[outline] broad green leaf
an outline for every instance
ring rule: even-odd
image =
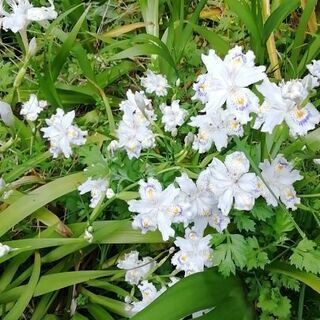
[[[109,276],[124,272],[121,270],[108,270],[104,271],[96,270],[91,271],[90,269],[85,271],[81,271],[61,272],[61,273],[45,275],[41,277],[38,284],[35,289],[34,296],[39,296],[51,292],[77,284],[88,281],[94,279]]]
[[[4,235],[7,231],[13,227],[18,223],[40,208],[54,200],[64,195],[73,191],[77,188],[79,184],[85,180],[84,174],[81,172],[64,177],[56,179],[56,180],[38,188],[30,192],[24,196],[19,199],[7,208],[2,211],[0,218],[0,236]]]
[[[3,319],[4,320],[15,320],[19,319],[28,305],[34,293],[39,278],[41,265],[41,261],[39,253],[35,253],[34,265],[33,266],[33,271],[27,286],[26,288],[22,293],[14,306],[9,312]]]
[[[219,308],[223,307],[226,300],[232,301],[237,306],[238,312],[237,320],[246,320],[253,319],[251,311],[246,302],[244,296],[241,283],[238,278],[232,277],[225,278],[212,269],[207,269],[206,271],[194,274],[183,279],[168,289],[162,294],[152,303],[139,313],[132,317],[132,320],[146,320],[144,319],[160,320],[164,319],[169,320],[176,320],[187,316],[195,312],[209,308]],[[220,319],[228,319],[228,308],[223,308],[226,309]]]
[[[320,293],[320,278],[313,274],[307,272],[301,271],[292,266],[291,266],[284,262],[274,262],[268,267],[267,268],[269,271],[286,275],[300,281],[304,283],[310,287],[317,292]]]

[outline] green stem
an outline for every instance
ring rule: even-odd
[[[298,320],[303,320],[303,309],[304,305],[305,291],[305,284],[302,284],[301,286],[299,298],[298,313]]]

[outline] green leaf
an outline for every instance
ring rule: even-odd
[[[271,288],[267,286],[265,286],[260,290],[260,294],[257,306],[262,309],[262,311],[266,313],[271,314],[282,319],[284,318],[288,318],[290,315],[290,311],[291,305],[290,301],[286,296],[282,296],[280,292],[279,288]]]
[[[316,34],[308,47],[305,52],[301,60],[300,61],[298,68],[298,75],[302,75],[306,69],[306,65],[310,63],[312,60],[316,58],[319,53],[320,47],[320,35],[318,34]]]
[[[104,308],[97,304],[88,304],[86,307],[89,312],[94,318],[96,320],[114,320],[114,319]]]
[[[245,230],[246,231],[254,231],[255,229],[255,222],[249,218],[247,213],[243,212],[234,212],[233,215],[233,220],[236,224],[239,231]]]
[[[175,320],[183,318],[195,312],[209,308],[213,308],[222,307],[227,299],[237,305],[238,313],[237,320],[247,320],[252,319],[251,311],[244,298],[241,282],[237,278],[233,277],[224,278],[213,269],[207,269],[206,271],[194,274],[183,279],[168,289],[162,294],[152,303],[139,313],[132,317],[132,320],[146,320],[144,319],[160,320],[164,319],[169,320]],[[228,314],[228,309],[226,308],[220,319],[232,319]]]
[[[2,319],[5,320],[15,320],[19,319],[23,312],[27,307],[34,293],[39,278],[41,265],[41,261],[39,253],[35,253],[35,257],[34,262],[32,274],[26,288],[22,293],[16,303],[6,316]]]
[[[213,253],[213,257],[212,258],[215,264],[219,266],[219,270],[224,276],[228,276],[231,274],[229,273],[236,274],[236,266],[242,269],[246,264],[247,248],[247,244],[243,236],[239,234],[232,234],[227,236],[227,242],[219,244],[215,249]]]
[[[257,268],[263,269],[264,268],[266,264],[270,262],[267,253],[262,251],[256,238],[252,237],[253,238],[248,238],[246,239],[248,244],[247,255],[247,263],[246,261],[247,269],[249,270]]]
[[[316,273],[314,274],[320,273],[320,251],[317,247],[316,243],[312,241],[305,238],[299,242],[296,248],[293,248],[293,253],[289,259],[291,264],[295,265],[298,269],[303,270],[303,269],[309,272]]]
[[[59,51],[55,57],[53,62],[52,65],[52,71],[51,69],[53,83],[56,80],[63,66],[66,61],[68,56],[74,45],[78,34],[83,23],[90,8],[90,5],[83,13],[76,24],[75,25],[72,30],[68,35],[62,46]]]
[[[91,271],[90,269],[85,271],[78,271],[64,272],[52,274],[45,275],[41,277],[34,293],[34,296],[38,296],[77,284],[98,278],[114,275],[118,273],[122,273],[122,270],[108,270],[104,271],[96,270]]]
[[[278,6],[276,10],[275,9],[268,18],[265,23],[263,31],[263,42],[267,41],[271,33],[278,28],[284,19],[299,6],[300,2],[299,0],[292,0],[288,1],[284,1]]]
[[[278,273],[286,275],[302,282],[307,285],[318,293],[320,294],[320,278],[315,275],[314,274],[303,271],[298,270],[292,266],[284,262],[278,262],[280,261],[272,263],[270,266],[266,267],[268,268],[266,269],[273,273]]]
[[[242,0],[226,0],[226,2],[230,8],[239,18],[243,22],[247,28],[251,36],[251,43],[256,55],[257,55],[258,61],[261,61],[263,56],[262,30],[260,30],[256,21],[256,17],[252,12],[249,5],[246,1]]]
[[[251,212],[252,215],[259,220],[264,221],[265,221],[271,217],[274,216],[274,211],[265,203],[266,202],[260,199],[258,199],[255,203],[255,204]]]
[[[197,33],[198,33],[208,41],[211,47],[212,48],[219,54],[223,56],[227,53],[230,48],[229,43],[220,36],[215,32],[203,26],[197,25],[190,22],[188,22]]]
[[[0,236],[4,235],[4,234],[18,223],[31,214],[40,208],[54,200],[72,191],[76,190],[79,184],[85,180],[85,178],[82,172],[56,179],[56,180],[38,188],[30,192],[24,196],[20,198],[7,208],[1,212],[0,223]]]
[[[318,2],[317,0],[308,0],[305,5],[298,27],[296,31],[296,35],[293,43],[291,57],[290,56],[290,60],[292,67],[292,71],[291,73],[292,77],[300,76],[296,74],[296,73],[298,65],[298,60],[301,49],[304,41],[305,35],[307,28],[309,19],[315,8]]]

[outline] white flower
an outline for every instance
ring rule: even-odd
[[[84,240],[89,241],[87,242],[92,243],[93,239],[93,228],[94,227],[90,226],[89,227],[85,229],[84,236],[83,235]]]
[[[307,96],[308,95],[308,91],[306,87],[304,85],[301,80],[295,79],[297,80],[292,80],[285,82],[284,81],[280,83],[281,93],[283,98],[285,99],[289,99],[298,103],[302,102]]]
[[[177,127],[182,125],[187,115],[187,111],[181,108],[179,104],[180,100],[173,100],[171,104],[171,106],[169,106],[163,103],[160,106],[160,110],[162,111],[163,115],[161,120],[162,122],[165,126],[165,131],[173,133],[176,128]]]
[[[266,160],[258,166],[261,170],[261,174],[268,187],[273,191],[274,197],[272,194],[262,181],[260,178],[258,181],[257,188],[260,193],[266,200],[269,205],[278,206],[277,200],[279,199],[285,204],[287,208],[296,209],[296,204],[300,204],[300,199],[296,197],[295,191],[292,185],[295,181],[301,180],[303,177],[300,175],[298,170],[294,170],[291,164],[281,155],[277,155],[275,159],[270,162]]]
[[[169,87],[167,79],[162,75],[153,73],[151,70],[147,70],[145,74],[146,76],[141,78],[141,85],[145,88],[147,93],[154,93],[158,96],[166,96],[167,94],[167,88]]]
[[[193,88],[195,92],[194,97],[193,95],[192,100],[197,100],[203,103],[204,104],[208,102],[208,94],[210,87],[211,83],[210,82],[210,76],[207,75],[209,74],[202,74],[197,77],[197,82],[193,84]]]
[[[312,85],[310,85],[310,78],[306,77],[302,80],[297,80],[288,84],[282,83],[280,87],[266,79],[257,88],[263,95],[265,99],[259,110],[254,128],[258,129],[262,125],[261,131],[272,133],[273,129],[284,121],[286,122],[290,130],[290,134],[294,137],[298,135],[305,135],[310,130],[314,129],[316,125],[320,122],[320,114],[314,106],[309,102],[304,106],[299,106],[308,95],[308,91]]]
[[[8,126],[9,126],[13,125],[14,121],[14,116],[11,107],[8,103],[0,101],[0,116],[3,122]]]
[[[34,56],[36,54],[37,50],[37,42],[35,37],[34,37],[30,40],[28,48],[28,53],[30,56]]]
[[[130,115],[134,113],[135,115],[140,121],[142,123],[150,121],[156,120],[156,116],[153,109],[151,102],[151,100],[146,97],[144,92],[142,91],[133,93],[130,89],[126,92],[127,100],[122,101],[119,106],[120,108],[124,113],[124,119],[128,113]]]
[[[150,128],[152,121],[156,119],[155,114],[149,99],[146,98],[143,92],[137,92],[133,94],[131,90],[128,90],[127,95],[128,99],[120,103],[120,108],[124,113],[122,119],[116,132],[119,142],[116,147],[125,149],[129,158],[137,158],[140,156],[141,150],[151,148],[155,145],[155,137]]]
[[[311,74],[319,79],[320,79],[320,60],[313,60],[312,63],[307,65],[307,68]]]
[[[174,231],[171,226],[172,221],[172,217],[169,213],[169,208],[175,198],[179,193],[179,189],[175,188],[172,184],[163,190],[161,184],[155,179],[149,177],[146,183],[142,180],[138,183],[140,184],[139,193],[142,200],[131,200],[128,202],[129,206],[129,211],[140,213],[134,217],[133,226],[136,229],[140,229],[144,234],[148,231],[154,231],[158,228],[161,233],[164,241],[168,240],[170,236],[174,237]]]
[[[44,138],[47,138],[50,142],[50,151],[53,155],[54,159],[55,158],[62,154],[68,159],[72,153],[71,147],[74,145],[83,145],[86,141],[85,137],[88,132],[80,130],[77,126],[72,125],[72,122],[75,116],[75,112],[71,111],[65,114],[63,110],[58,108],[56,114],[49,119],[45,120],[48,127],[40,129],[44,132]]]
[[[143,260],[139,260],[139,253],[136,251],[132,251],[129,253],[125,254],[124,258],[120,260],[119,261],[117,265],[118,268],[126,270],[125,279],[128,283],[132,285],[136,285],[155,267],[155,263],[151,257],[144,257]]]
[[[95,208],[101,199],[103,198],[107,191],[108,185],[108,180],[103,178],[97,179],[93,179],[90,177],[82,184],[78,187],[78,189],[81,195],[86,194],[84,193],[90,192],[91,194],[90,208]]]
[[[152,302],[166,290],[165,286],[158,291],[155,286],[151,283],[145,280],[141,282],[141,283],[138,287],[140,291],[142,296],[142,300],[137,302],[132,302],[130,311],[134,313],[136,313],[142,310]]]
[[[6,185],[5,181],[1,176],[0,181],[0,192],[5,189]]]
[[[47,101],[41,100],[39,101],[36,95],[35,94],[31,94],[28,101],[22,104],[22,108],[21,109],[20,114],[24,116],[25,119],[31,121],[35,121],[38,117],[39,113],[47,106]]]
[[[213,251],[210,247],[211,235],[204,236],[203,238],[202,234],[188,228],[186,228],[185,238],[177,237],[174,243],[180,250],[173,256],[171,261],[178,271],[184,271],[186,276],[194,273],[203,271],[205,266],[210,267],[213,265],[212,260],[212,255]]]
[[[113,155],[115,151],[119,148],[119,142],[115,140],[112,140],[109,144],[107,148],[107,151],[111,153]]]
[[[249,51],[244,55],[241,47],[237,46],[227,52],[228,53],[223,61],[217,56],[214,50],[210,50],[208,55],[202,55],[202,59],[207,69],[208,73],[204,78],[200,78],[203,93],[197,92],[195,97],[206,103],[205,111],[216,110],[221,107],[226,101],[226,107],[240,119],[243,124],[250,120],[249,114],[258,110],[258,99],[247,87],[265,78],[265,66],[260,66],[256,67],[254,64],[255,57],[253,52]]]
[[[316,165],[320,165],[320,159],[318,158],[319,159],[314,159],[313,161]]]
[[[49,1],[51,7],[34,7],[30,4],[28,0],[8,0],[6,1],[12,10],[12,13],[8,13],[8,12],[4,10],[3,5],[4,0],[0,0],[0,16],[1,14],[0,22],[4,30],[10,30],[15,33],[27,28],[28,24],[33,21],[37,21],[37,22],[55,19],[57,17],[57,13],[54,7],[53,1]]]
[[[185,202],[188,202],[189,206],[188,211],[189,212],[188,216],[193,219],[199,216],[206,216],[210,215],[211,211],[216,209],[216,200],[213,194],[206,189],[206,185],[199,179],[195,183],[184,173],[179,177],[175,179],[178,184],[182,193],[185,197]]]
[[[225,163],[214,157],[208,169],[207,169],[210,173],[209,189],[214,193],[218,200],[218,207],[224,215],[228,215],[234,202],[235,209],[248,211],[252,209],[255,202],[256,194],[257,176],[253,173],[248,173],[250,164],[248,160],[243,152],[235,152],[226,156]]]
[[[106,192],[106,195],[107,199],[110,199],[114,197],[115,195],[115,193],[112,188],[108,188]]]
[[[190,126],[199,128],[197,135],[194,138],[193,145],[193,149],[198,150],[200,154],[208,151],[211,147],[213,143],[219,152],[224,147],[228,146],[228,135],[235,135],[240,136],[243,134],[243,130],[242,126],[236,117],[232,115],[231,116],[229,112],[219,109],[214,112],[208,112],[205,114],[195,116],[191,118]]]
[[[4,245],[0,243],[0,258],[5,256],[6,255],[12,250],[8,245]]]

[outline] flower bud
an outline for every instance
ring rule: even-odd
[[[8,126],[12,126],[14,122],[14,116],[11,107],[8,103],[0,101],[0,116],[3,122]]]

